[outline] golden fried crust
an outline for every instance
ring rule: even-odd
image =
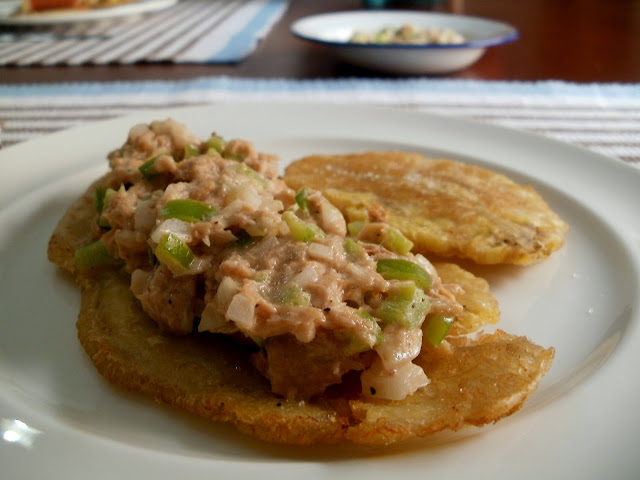
[[[476,276],[455,264],[447,263],[433,263],[443,284],[455,284],[463,290],[456,295],[456,299],[464,308],[462,314],[451,327],[449,333],[451,335],[460,335],[474,332],[483,326],[498,323],[500,316],[500,309],[498,301],[491,293],[489,285],[486,280]]]
[[[562,246],[568,228],[565,222],[555,214],[533,188],[516,184],[503,175],[482,168],[453,161],[428,159],[418,154],[393,151],[331,156],[315,155],[297,161],[286,168],[285,181],[293,188],[309,187],[320,190],[343,212],[349,221],[360,219],[373,207],[380,205],[387,211],[387,221],[398,228],[415,243],[416,251],[450,257],[468,258],[480,264],[497,264],[502,263],[526,265],[540,261]]]
[[[452,338],[451,343],[451,353],[446,355],[423,352],[416,361],[431,380],[431,384],[399,403],[383,402],[377,403],[356,401],[352,402],[352,409],[357,423],[347,431],[347,438],[357,443],[378,444],[388,444],[414,437],[423,437],[446,429],[458,430],[467,425],[481,426],[501,419],[517,411],[550,368],[554,354],[553,348],[545,349],[530,342],[527,338],[513,336],[498,330],[495,334],[484,335],[474,340],[462,337]]]

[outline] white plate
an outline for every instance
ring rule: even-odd
[[[0,220],[0,423],[0,462],[3,479],[34,478],[94,479],[135,478],[297,479],[352,478],[385,479],[398,474],[407,479],[428,478],[450,479],[635,478],[640,470],[640,416],[636,410],[640,391],[640,328],[640,223],[638,219],[640,173],[618,161],[545,138],[478,123],[411,112],[371,108],[268,103],[262,105],[236,104],[146,113],[49,135],[1,151]],[[507,173],[518,181],[533,184],[571,225],[566,246],[543,263],[529,268],[481,268],[501,303],[503,318],[498,326],[510,332],[528,335],[539,344],[556,346],[557,355],[551,371],[521,411],[489,428],[464,430],[461,435],[440,435],[417,445],[374,451],[343,446],[306,449],[264,445],[239,435],[229,427],[207,424],[105,384],[77,342],[74,323],[79,309],[79,294],[70,281],[46,261],[47,238],[66,208],[106,166],[105,153],[122,143],[134,122],[170,117],[188,124],[202,138],[214,130],[226,136],[253,139],[258,149],[280,153],[284,163],[312,152],[342,152],[398,148],[461,159]]]
[[[320,14],[302,18],[291,24],[291,32],[298,37],[324,46],[333,50],[340,59],[361,67],[397,74],[442,74],[454,72],[468,67],[480,58],[488,47],[499,45],[518,39],[518,31],[512,26],[502,22],[470,16],[433,12],[373,10]],[[464,43],[455,45],[369,44],[351,44],[350,39],[356,31],[375,32],[386,27],[399,27],[406,24],[411,24],[420,28],[451,28],[461,34],[468,40]]]
[[[19,10],[20,6],[20,1],[0,1],[0,25],[13,26],[35,26],[103,20],[158,11],[175,4],[179,0],[138,0],[117,6],[84,10],[63,9],[25,14],[21,14]]]

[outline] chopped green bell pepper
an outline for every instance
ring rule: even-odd
[[[179,239],[179,237],[172,233],[168,233],[162,237],[154,252],[159,261],[167,265],[172,272],[179,273],[188,270],[195,259],[195,255],[186,243]]]
[[[435,347],[439,346],[446,336],[454,320],[454,316],[447,316],[439,314],[432,314],[427,317],[422,327],[424,337]]]
[[[299,285],[293,284],[286,284],[276,290],[273,296],[274,300],[280,304],[293,306],[306,307],[311,305],[311,299],[310,294],[302,289]]]
[[[300,209],[304,212],[307,213],[309,212],[309,207],[307,198],[308,188],[304,187],[299,190],[298,191],[295,196],[295,200]]]
[[[191,157],[200,155],[200,151],[199,148],[191,144],[188,144],[184,146],[184,158],[186,159]]]
[[[105,199],[107,188],[106,186],[98,186],[94,192],[94,204],[98,213],[102,213],[105,203],[104,201]]]
[[[427,296],[421,288],[417,287],[413,281],[396,281],[392,286],[387,297],[374,312],[377,317],[387,324],[396,324],[408,329],[413,329],[419,327],[422,323],[430,307],[430,303]]]
[[[381,327],[377,324],[377,319],[365,310],[360,307],[357,311],[358,315],[362,318],[369,321],[374,329],[376,334],[376,341],[375,345],[377,345],[383,341],[383,335]]]
[[[267,182],[265,178],[258,172],[246,164],[242,163],[238,163],[240,164],[234,165],[236,173],[246,176],[255,180],[259,183],[262,187],[267,188]]]
[[[207,153],[210,155],[216,154],[214,153],[220,154],[222,153],[227,143],[224,138],[218,135],[213,134],[207,142]]]
[[[154,172],[154,168],[155,162],[158,158],[165,154],[160,154],[153,157],[142,164],[139,168],[139,170],[145,180],[151,181],[160,175]]]
[[[371,315],[366,311],[362,309],[358,309],[355,313],[362,318],[370,322],[371,331],[375,336],[375,340],[373,345],[370,344],[370,339],[366,339],[357,334],[356,331],[347,329],[343,330],[334,330],[334,333],[343,345],[345,355],[349,356],[369,350],[379,344],[383,341],[383,335],[381,327],[377,323],[376,318]]]
[[[364,227],[366,223],[365,221],[352,221],[347,224],[347,229],[350,235],[355,236],[359,234],[360,232]]]
[[[410,252],[414,244],[407,238],[396,228],[389,225],[386,227],[382,241],[382,246],[398,254],[404,255]]]
[[[116,190],[103,186],[101,186],[95,189],[94,196],[94,202],[97,210],[100,215],[97,222],[100,227],[104,227],[106,228],[110,227],[108,221],[101,215],[105,208],[109,203],[111,199],[117,192]]]
[[[323,238],[327,236],[318,226],[300,219],[291,211],[287,211],[282,214],[282,218],[289,228],[294,239],[307,243],[316,238]]]
[[[365,251],[363,247],[355,239],[347,237],[344,241],[343,246],[347,255],[349,259],[353,261],[358,260],[362,256]]]
[[[386,259],[381,259],[377,261],[376,271],[384,278],[388,280],[410,280],[414,282],[422,289],[428,289],[431,285],[431,278],[428,272],[415,263],[404,259],[388,258]]]
[[[176,218],[188,222],[193,223],[206,220],[217,213],[216,208],[206,203],[191,199],[174,199],[166,202],[160,213],[163,218]]]
[[[95,242],[79,248],[75,250],[74,255],[75,266],[79,269],[83,270],[104,265],[115,262],[115,260],[107,250],[106,245],[100,240],[95,241]]]

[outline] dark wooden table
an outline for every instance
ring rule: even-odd
[[[454,78],[531,81],[552,79],[579,82],[640,82],[640,0],[451,0],[449,4],[436,9],[497,19],[513,24],[520,32],[519,41],[490,49],[484,57],[468,69],[448,76]],[[231,65],[200,65],[148,64],[68,67],[64,66],[44,67],[0,67],[0,83],[83,81],[106,81],[148,79],[181,79],[201,76],[220,75],[250,77],[317,78],[346,77],[375,77],[381,74],[341,64],[322,48],[296,38],[289,31],[290,24],[298,18],[315,13],[361,8],[362,0],[292,0],[287,13],[253,54],[242,63]]]

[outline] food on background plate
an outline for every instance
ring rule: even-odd
[[[416,153],[392,151],[342,155],[313,155],[294,162],[286,168],[285,181],[294,188],[305,186],[319,190],[340,209],[350,223],[381,219],[396,227],[415,244],[414,250],[420,253],[473,260],[479,264],[511,264],[526,265],[541,261],[563,245],[568,226],[532,187],[519,185],[503,175],[480,167],[444,159],[428,159]]]
[[[81,9],[104,8],[120,5],[126,3],[130,3],[136,0],[22,0],[21,7],[21,13],[26,14],[63,9],[69,9],[76,10]]]
[[[361,44],[378,44],[382,45],[397,44],[422,45],[436,44],[439,45],[452,45],[461,44],[466,41],[465,37],[458,32],[450,28],[442,27],[435,27],[421,28],[411,24],[405,24],[399,27],[394,27],[388,26],[378,30],[370,32],[359,30],[355,32],[350,39],[350,43]]]
[[[170,120],[132,127],[125,145],[109,154],[110,171],[96,182],[68,209],[49,240],[49,259],[72,274],[83,292],[78,324],[78,338],[99,372],[109,381],[209,419],[233,423],[241,431],[270,442],[293,444],[333,443],[346,440],[369,445],[388,444],[441,431],[494,422],[518,410],[549,369],[555,352],[501,331],[466,336],[499,319],[499,307],[486,282],[454,264],[433,264],[419,253],[412,253],[412,242],[394,227],[379,221],[347,225],[342,213],[319,192],[309,187],[293,190],[278,177],[277,157],[256,152],[250,142],[224,139],[217,135],[201,141],[184,126]]]

